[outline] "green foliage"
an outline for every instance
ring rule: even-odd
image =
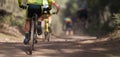
[[[113,23],[115,28],[118,28],[120,25],[120,13],[116,14],[115,13],[113,19],[114,19]]]
[[[79,3],[81,3],[77,1],[79,0],[69,0],[66,4],[66,8],[63,12],[64,14],[64,16],[68,16],[76,13],[78,10],[80,6]]]
[[[117,29],[120,25],[120,10],[119,12],[120,8],[119,5],[120,7],[120,2],[119,4],[120,0],[88,0],[88,6],[90,10],[88,11],[91,13],[89,13],[92,18],[91,19],[90,17],[91,21],[93,21],[93,22],[89,24],[93,26],[90,27],[90,32],[94,32],[95,31],[99,33],[108,33],[113,31]],[[95,19],[96,21],[97,22],[94,21]],[[96,18],[93,18],[94,17]],[[93,24],[95,25],[92,25]]]
[[[10,18],[11,20],[10,16],[3,16],[5,17],[1,17],[0,23],[10,24]]]
[[[1,9],[0,10],[2,13],[0,13],[0,18],[1,16],[0,23],[3,23],[14,26],[23,26],[25,22],[25,17],[24,19],[25,15],[25,14],[23,10],[20,10],[19,6],[18,5],[17,0],[0,0],[3,2],[0,2],[1,5],[2,3],[2,6],[0,6]],[[17,18],[18,15],[20,18]]]
[[[15,19],[17,20],[12,20],[11,23],[12,26],[16,26],[23,27],[23,26],[25,23],[25,19]]]
[[[12,26],[18,26],[23,27],[23,26],[25,22],[25,18],[23,18],[19,19],[14,16],[10,15],[7,16],[7,15],[3,17],[1,17],[0,23],[8,24]]]

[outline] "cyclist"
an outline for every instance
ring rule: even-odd
[[[66,35],[71,35],[72,36],[74,32],[73,31],[73,23],[71,18],[69,17],[68,17],[64,19],[64,23],[66,32]]]
[[[88,26],[88,13],[87,6],[84,4],[83,4],[80,9],[79,9],[77,13],[78,13],[78,16],[84,25],[87,30]]]
[[[24,44],[28,44],[30,39],[29,38],[30,22],[30,18],[31,19],[34,13],[36,13],[38,15],[39,19],[41,19],[42,13],[42,7],[46,2],[51,10],[52,9],[52,5],[54,5],[57,9],[56,15],[59,11],[59,5],[53,0],[27,0],[28,9],[27,10],[27,17],[28,17],[25,24],[25,35]],[[38,28],[37,26],[38,31],[38,35],[40,35],[42,33],[41,26],[41,21],[38,20]],[[25,7],[22,3],[24,2],[22,0],[18,0],[19,6],[21,8],[25,8]]]

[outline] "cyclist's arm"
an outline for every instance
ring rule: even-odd
[[[18,0],[19,7],[20,6],[22,5],[22,0]]]
[[[56,7],[57,11],[57,13],[56,11],[57,15],[60,9],[59,5],[54,1],[52,4]]]

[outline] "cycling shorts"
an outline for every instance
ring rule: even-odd
[[[27,11],[27,17],[29,18],[31,18],[35,15],[33,14],[37,14],[39,18],[42,14],[42,9],[40,5],[29,4]]]
[[[73,24],[71,23],[66,23],[66,31],[70,31],[73,30]]]

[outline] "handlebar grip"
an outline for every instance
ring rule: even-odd
[[[27,5],[21,5],[20,8],[25,9],[27,9]]]

